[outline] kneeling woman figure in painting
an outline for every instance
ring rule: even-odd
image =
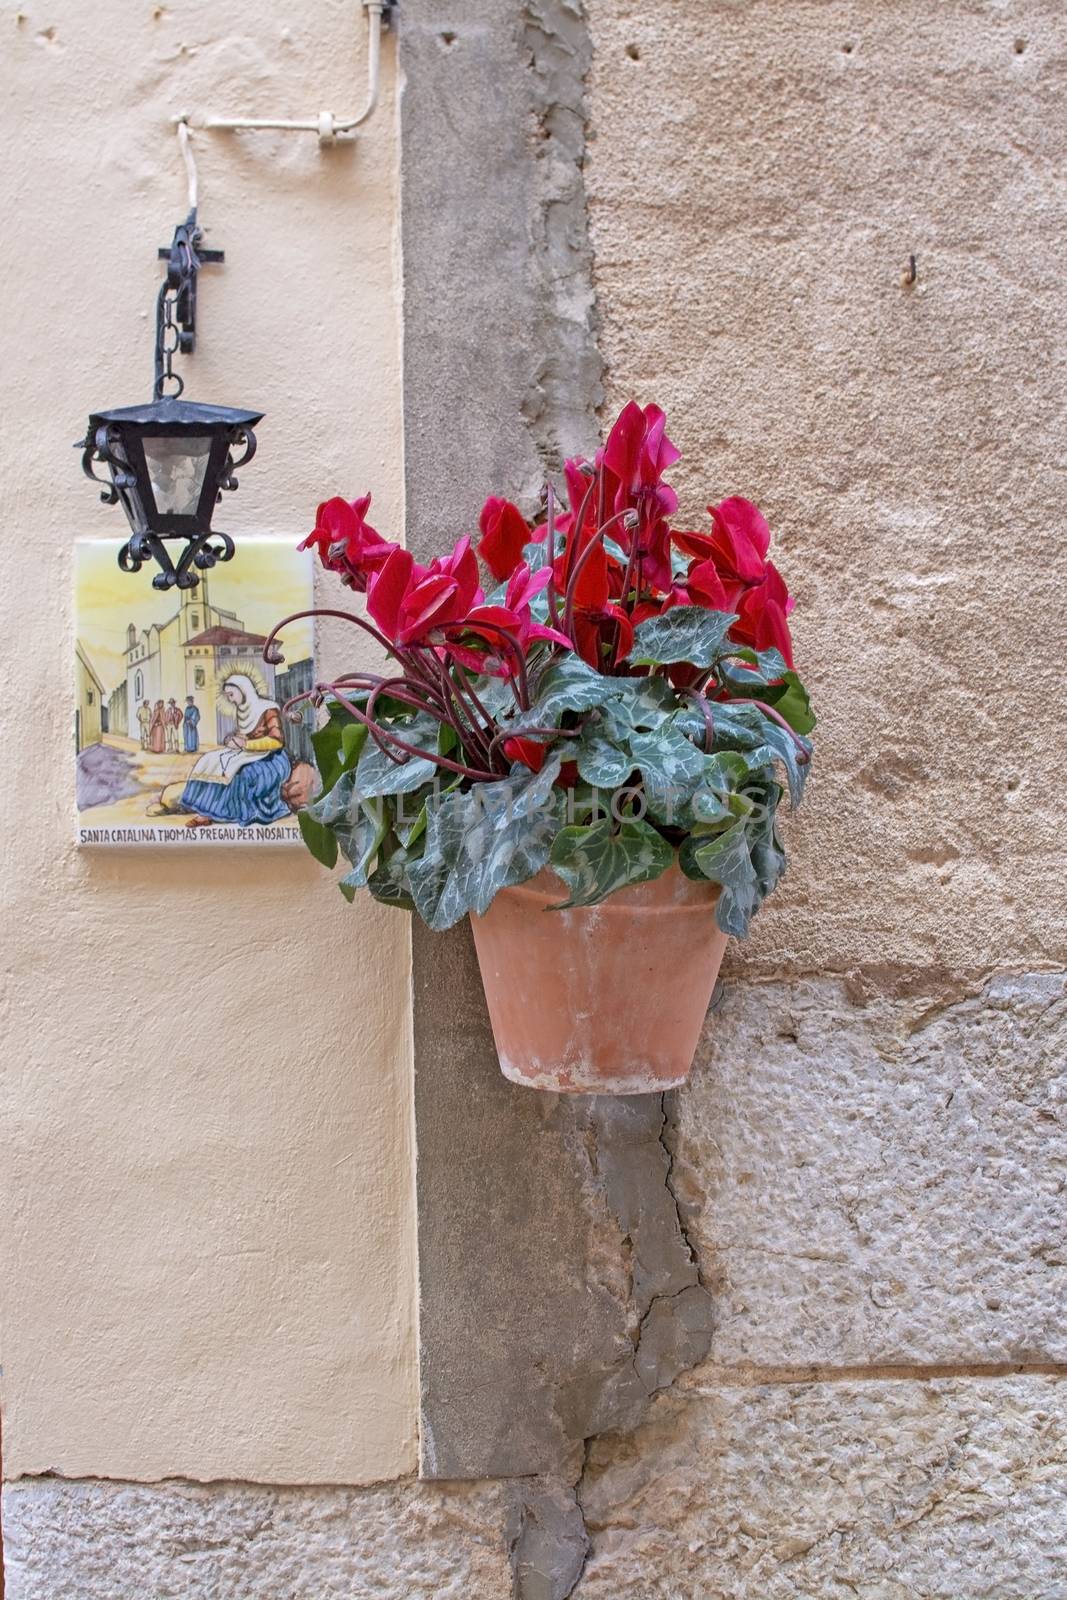
[[[206,752],[195,764],[181,793],[180,808],[193,814],[190,823],[222,823],[244,827],[268,824],[288,814],[290,809],[281,796],[281,787],[290,776],[291,762],[285,750],[280,709],[276,701],[263,697],[247,674],[234,673],[222,685],[222,696],[235,708],[236,726],[221,748]]]

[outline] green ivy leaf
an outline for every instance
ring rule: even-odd
[[[407,879],[418,911],[430,928],[438,932],[453,925],[469,912],[483,915],[498,890],[531,878],[545,865],[558,827],[562,797],[552,792],[562,762],[555,753],[537,775],[517,765],[509,777],[494,783],[479,783],[466,792],[455,791],[429,810],[423,855],[407,869]]]
[[[540,681],[536,700],[529,710],[516,717],[506,725],[509,736],[523,733],[528,729],[540,727],[558,728],[564,713],[590,710],[605,703],[618,693],[617,682],[597,672],[571,652],[546,669]]]
[[[741,819],[723,831],[696,842],[690,854],[692,860],[707,879],[720,885],[721,890],[716,909],[717,921],[724,932],[739,937],[747,936],[752,915],[758,908],[761,898],[758,879],[751,857],[745,820]]]
[[[564,791],[563,798],[562,816],[567,826],[573,826],[581,822],[588,822],[599,820],[609,814],[611,790],[606,793],[604,787],[579,781],[571,788]]]
[[[751,693],[757,698],[767,698],[763,693],[764,687],[780,683],[788,670],[787,663],[781,653],[775,647],[759,652],[747,647],[730,645],[729,655],[724,655],[718,666],[719,675],[727,686],[735,693],[746,694]]]
[[[801,763],[797,746],[786,730],[766,717],[764,723],[764,736],[766,743],[776,754],[785,768],[790,798],[790,805],[794,809],[801,803],[811,762]],[[803,741],[809,756],[811,748],[807,741]]]
[[[610,737],[601,724],[590,722],[583,730],[580,738],[574,742],[568,754],[576,761],[580,777],[595,788],[612,790],[624,783],[634,768],[634,760],[625,747],[625,738],[621,744]]]
[[[643,780],[649,813],[657,820],[671,826],[677,825],[707,769],[708,757],[689,740],[675,721],[669,720],[653,731],[632,735],[630,748]]]
[[[355,797],[356,774],[351,771],[342,771],[330,790],[319,795],[305,810],[318,823],[329,828],[348,822]]]
[[[570,892],[568,900],[550,908],[555,910],[594,905],[623,886],[654,880],[669,868],[674,858],[673,848],[650,824],[642,820],[625,820],[620,824],[606,819],[585,827],[566,827],[558,833],[552,847],[550,860],[554,871],[564,880]]]
[[[802,735],[810,733],[816,727],[816,717],[811,711],[809,694],[795,671],[789,670],[784,674],[783,685],[765,697],[785,719],[796,732]]]
[[[369,739],[356,767],[356,781],[360,799],[411,792],[430,782],[440,769],[435,761],[428,758],[412,756],[400,764],[391,759],[373,739]],[[395,731],[405,742],[419,749],[438,752],[440,725],[433,715],[420,712],[413,718],[396,726]]]
[[[408,887],[407,872],[412,856],[408,850],[398,847],[384,858],[380,857],[377,869],[368,877],[367,886],[373,897],[381,903],[414,912],[415,904]]]
[[[350,903],[357,889],[367,886],[369,870],[389,829],[390,817],[387,805],[383,800],[359,802],[356,818],[348,826],[338,826],[334,831],[339,848],[349,862],[352,869],[340,881],[339,886]]]
[[[614,678],[610,680],[617,686],[617,694],[604,706],[602,714],[613,733],[624,731],[650,731],[658,728],[679,710],[679,699],[667,680],[656,675],[633,678]]]
[[[311,740],[321,781],[321,793],[326,793],[334,786],[344,767],[342,740],[344,729],[352,721],[337,704],[331,704],[328,709],[328,719],[322,726],[311,733]]]
[[[352,720],[341,730],[342,761],[343,767],[347,770],[355,766],[368,739],[368,729],[366,725]]]
[[[751,859],[757,879],[761,900],[773,891],[785,870],[786,858],[776,827],[776,812],[782,791],[777,782],[760,786],[758,792],[760,803],[748,824],[748,840]]]
[[[686,663],[699,668],[711,668],[721,657],[729,628],[736,619],[736,615],[709,610],[698,606],[676,606],[661,615],[647,619],[636,627],[634,646],[626,660],[637,665],[663,665]]]
[[[338,851],[337,839],[331,829],[318,821],[312,814],[310,810],[305,808],[297,812],[298,825],[304,842],[315,859],[328,868],[332,868],[336,862]]]

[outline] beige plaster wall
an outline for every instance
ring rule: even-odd
[[[4,689],[3,1224],[4,1465],[7,1473],[370,1482],[414,1467],[415,1381],[407,922],[364,899],[350,909],[304,853],[90,854],[73,848],[71,543],[76,533],[119,534],[122,513],[101,507],[71,448],[91,407],[148,398],[156,246],[167,243],[187,200],[172,113],[342,113],[363,102],[366,24],[355,0],[239,5],[233,0],[6,0],[0,9],[5,257],[2,342],[5,466],[2,476]],[[263,407],[259,456],[226,509],[228,528],[301,536],[323,488],[375,489],[381,527],[396,530],[402,514],[395,107],[391,48],[386,47],[384,102],[360,142],[321,152],[313,136],[197,136],[202,219],[228,260],[201,280],[201,347],[188,371],[191,397]]]
[[[1062,663],[1066,646],[1063,504],[1067,323],[1061,266],[1067,217],[1063,104],[1067,83],[1067,16],[1056,0],[890,0],[875,6],[833,0],[587,0],[594,45],[588,180],[610,404],[634,394],[663,403],[684,458],[675,476],[689,518],[701,518],[707,500],[744,492],[765,507],[796,602],[796,656],[822,716],[810,803],[789,829],[793,868],[734,961],[738,972],[898,968],[976,976],[992,965],[1038,967],[1067,959],[1067,903],[1063,898]],[[919,271],[914,288],[901,283],[911,253]]]

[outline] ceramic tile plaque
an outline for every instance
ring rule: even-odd
[[[310,553],[297,552],[294,541],[243,537],[231,561],[217,564],[192,591],[156,591],[147,565],[139,574],[122,573],[116,562],[121,540],[79,540],[75,552],[75,721],[77,836],[79,845],[113,847],[299,844],[295,812],[314,782],[310,710],[296,727],[280,715],[283,702],[311,685],[313,677],[313,622],[308,618],[288,626],[281,641],[286,660],[277,668],[262,661],[263,644],[271,627],[286,614],[312,607],[313,568]]]

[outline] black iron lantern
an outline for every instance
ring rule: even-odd
[[[231,536],[211,530],[212,513],[224,490],[237,489],[236,470],[251,460],[256,448],[254,429],[263,413],[194,403],[180,398],[184,383],[171,364],[174,353],[190,354],[195,345],[196,277],[202,262],[223,260],[223,252],[202,250],[195,205],[185,222],[177,227],[172,245],[158,253],[169,263],[157,300],[154,397],[149,404],[97,412],[90,416],[81,462],[88,477],[107,484],[100,497],[108,504],[122,503],[133,533],[117,557],[122,570],[135,573],[149,559],[161,567],[152,584],[159,589],[196,587],[199,573],[235,554]],[[180,541],[185,545],[173,558],[167,544]],[[97,463],[107,467],[108,479],[93,470]]]

